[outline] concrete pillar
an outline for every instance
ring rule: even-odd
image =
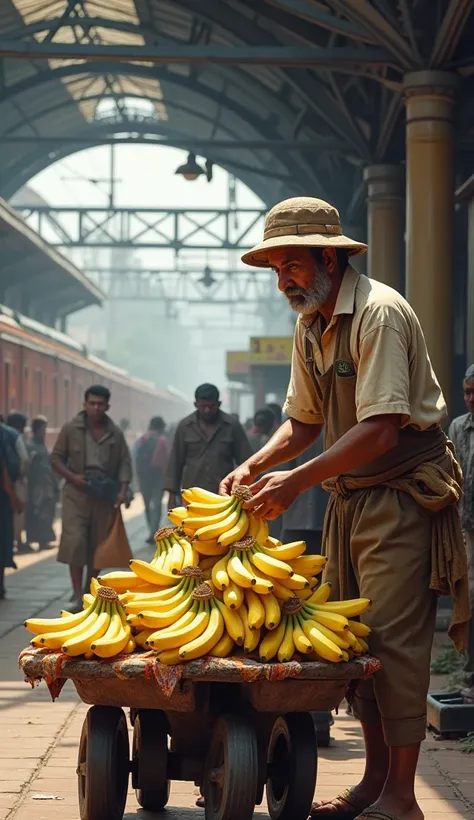
[[[365,168],[364,177],[367,187],[367,222],[368,244],[367,261],[368,275],[401,292],[403,288],[404,275],[404,247],[405,213],[403,169],[398,165],[373,165]]]
[[[457,79],[455,75],[440,71],[420,71],[406,75],[404,80],[407,121],[406,132],[407,208],[406,233],[406,285],[407,297],[417,314],[423,328],[432,362],[448,403],[451,399],[452,341],[451,293],[452,289],[452,251],[454,206],[453,117]]]

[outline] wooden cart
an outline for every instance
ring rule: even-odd
[[[265,791],[272,820],[306,820],[313,799],[317,769],[317,745],[311,712],[336,709],[352,681],[368,677],[381,667],[373,658],[364,657],[348,663],[298,662],[266,664],[244,657],[199,659],[177,667],[163,667],[149,652],[107,661],[70,659],[61,654],[26,649],[19,658],[25,677],[31,684],[44,679],[55,699],[67,679],[71,679],[82,701],[93,706],[86,716],[80,740],[77,772],[81,820],[123,820],[130,772],[138,801],[145,810],[160,811],[167,805],[170,780],[192,781],[201,786],[205,799],[205,820],[250,820]],[[133,731],[131,755],[126,717],[123,707],[129,707]]]

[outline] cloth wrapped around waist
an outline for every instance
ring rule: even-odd
[[[452,620],[448,633],[458,651],[463,651],[467,645],[469,630],[470,611],[466,554],[457,505],[462,495],[462,474],[455,458],[452,444],[448,441],[425,455],[425,459],[421,464],[415,459],[405,462],[402,474],[399,468],[374,476],[359,477],[344,475],[327,480],[322,485],[331,495],[327,510],[323,543],[331,532],[333,540],[337,536],[338,544],[327,545],[339,554],[339,566],[344,568],[340,582],[341,596],[347,597],[349,581],[350,531],[354,502],[360,500],[360,491],[366,491],[367,503],[370,503],[370,490],[381,485],[409,494],[423,508],[432,514],[431,560],[430,588],[439,595],[451,595],[454,603]]]

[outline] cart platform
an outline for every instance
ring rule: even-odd
[[[369,655],[343,664],[294,660],[288,663],[262,663],[251,657],[237,655],[226,659],[207,657],[177,666],[164,667],[153,653],[142,652],[105,661],[68,658],[65,654],[26,648],[18,659],[26,680],[34,685],[44,679],[54,701],[69,678],[83,702],[93,705],[86,716],[80,742],[77,772],[81,820],[123,820],[130,771],[139,804],[145,809],[161,811],[168,801],[170,780],[189,780],[200,785],[205,797],[205,820],[250,820],[266,789],[268,808],[272,820],[306,820],[313,799],[317,766],[317,742],[311,712],[335,709],[353,685],[380,670],[380,663]],[[124,707],[129,707],[134,730],[131,757]]]

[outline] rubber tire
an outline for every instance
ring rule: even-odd
[[[330,732],[330,727],[329,726],[325,727],[321,727],[316,729],[317,743],[318,748],[326,748],[330,746],[331,737]]]
[[[205,802],[205,820],[252,820],[256,802],[258,771],[258,757],[256,733],[249,721],[238,715],[226,715],[219,718],[215,725],[206,760],[203,787]],[[222,768],[222,778],[220,786],[210,780],[209,773],[215,768]]]
[[[135,716],[132,749],[133,771],[132,782],[139,805],[144,809],[157,812],[162,811],[168,803],[170,791],[170,782],[167,778],[168,732],[168,725],[164,713],[158,710],[139,710]]]
[[[126,804],[129,774],[129,742],[126,718],[122,709],[117,707],[94,706],[89,709],[83,725],[79,747],[78,762],[78,787],[80,816],[81,820],[122,820]]]
[[[306,820],[310,812],[316,784],[318,754],[315,729],[311,715],[307,713],[293,713],[277,719],[272,731],[267,754],[268,772],[266,787],[266,795],[269,813],[272,820]]]

